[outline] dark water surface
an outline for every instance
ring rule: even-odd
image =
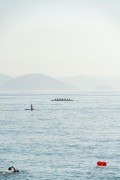
[[[4,174],[0,173],[0,180],[45,180],[95,180],[103,179],[108,180],[115,180],[120,179],[120,92],[92,92],[82,93],[76,94],[26,94],[0,94],[0,171],[6,172],[9,166],[13,165],[20,170],[20,173],[8,174]],[[99,160],[105,160],[109,164],[105,167],[97,167],[95,163]],[[55,102],[50,100],[56,98],[67,98],[74,99],[74,101],[58,102],[60,101]],[[26,108],[30,108],[30,104],[33,104],[35,111],[25,111]]]

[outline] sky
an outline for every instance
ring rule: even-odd
[[[40,73],[50,75],[54,77],[58,77],[82,75],[103,76],[110,75],[120,77],[120,4],[120,0],[4,0],[0,0],[0,73],[12,76],[17,76],[30,73]]]

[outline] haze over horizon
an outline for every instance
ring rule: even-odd
[[[1,51],[0,56],[0,73],[16,77],[20,75],[35,73],[40,73],[49,75],[54,77],[75,76],[79,75],[102,76],[107,75],[120,77],[120,73],[119,69],[120,65],[120,53],[119,49],[120,39],[120,0],[101,0],[100,2],[96,0],[63,0],[59,1],[51,0],[52,1],[44,0],[16,0],[3,0],[5,1],[0,0],[0,22],[1,26],[0,31],[0,47]]]

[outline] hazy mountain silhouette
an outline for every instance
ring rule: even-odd
[[[100,77],[88,76],[80,75],[78,76],[73,77],[69,77],[57,78],[60,80],[64,82],[74,86],[80,90],[120,90],[120,78],[109,76]]]
[[[0,89],[2,90],[9,91],[9,90],[12,91],[62,91],[75,90],[77,89],[73,87],[73,86],[66,83],[62,82],[61,81],[47,75],[41,74],[27,74],[10,80],[9,81],[2,85]]]
[[[88,76],[81,75],[73,77],[54,78],[50,76],[42,74],[28,74],[14,78],[11,77],[6,75],[0,74],[0,91],[44,91],[74,91],[83,90],[81,91],[88,90],[120,90],[120,78],[109,76],[100,77]]]
[[[60,80],[66,83],[66,82],[70,84],[75,86],[76,87],[80,89],[78,90],[92,90],[97,87],[100,86],[104,86],[104,82],[99,78],[93,76],[89,76],[79,75],[80,76],[71,77],[59,78],[59,80]]]
[[[1,74],[0,75],[0,86],[5,83],[8,82],[8,81],[14,79],[12,77],[7,75]]]

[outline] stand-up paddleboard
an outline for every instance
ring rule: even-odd
[[[32,104],[31,103],[31,108],[30,109],[26,109],[24,110],[29,110],[33,111],[34,109]]]
[[[32,110],[30,109],[24,109],[27,110]]]

